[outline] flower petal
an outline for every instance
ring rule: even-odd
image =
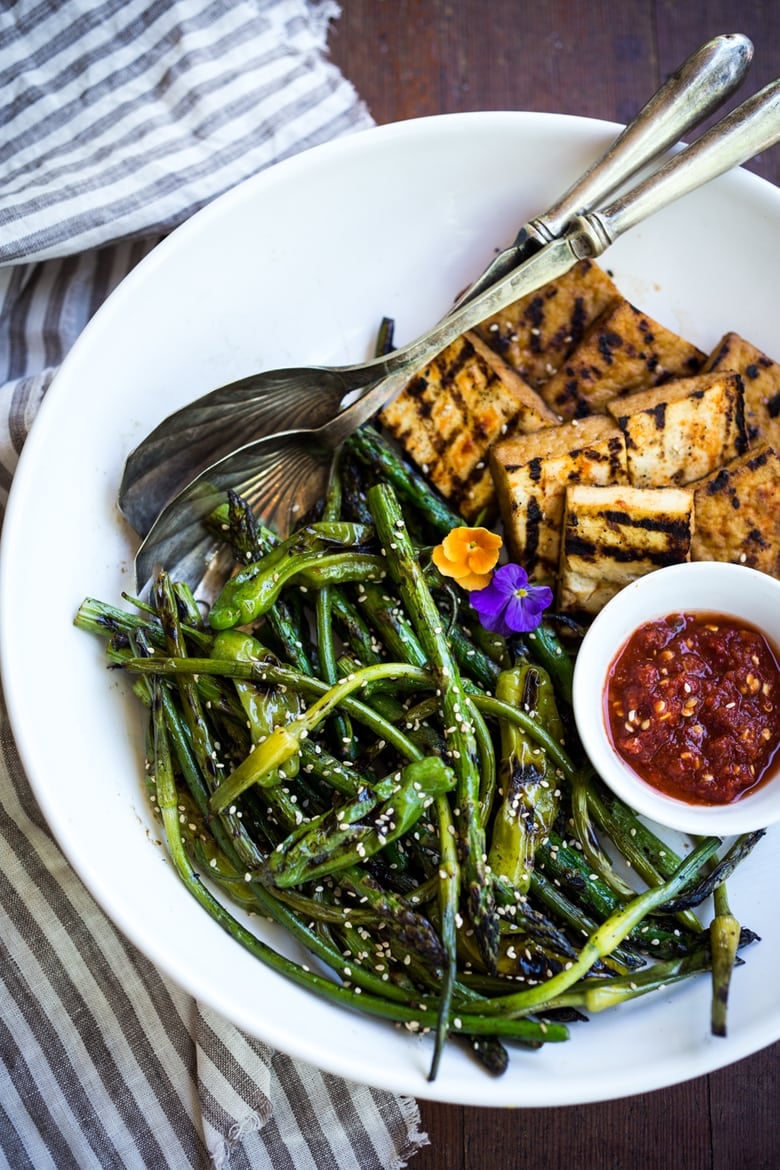
[[[527,576],[524,570],[511,562],[498,568],[493,577],[493,584],[500,595],[505,599],[512,597],[518,588],[525,588],[527,584]]]
[[[493,575],[492,581],[484,588],[474,593],[470,599],[482,622],[488,629],[493,628],[486,623],[500,615],[505,607],[507,599],[496,580],[499,574],[498,572]]]
[[[494,551],[496,556],[503,542],[501,537],[484,528],[461,526],[451,530],[443,540],[442,544],[448,557],[453,560],[463,558],[481,549]]]
[[[471,551],[466,558],[470,569],[474,572],[484,574],[489,573],[494,567],[497,561],[499,553],[498,548],[478,547]]]
[[[459,559],[450,559],[447,555],[442,543],[432,549],[432,561],[442,575],[451,578],[458,579],[469,574],[469,566]]]
[[[554,595],[552,589],[547,586],[531,586],[528,597],[526,601],[526,606],[534,613],[538,612],[540,613],[552,604]]]
[[[489,613],[483,612],[479,613],[480,622],[487,631],[494,633],[506,638],[510,637],[514,631],[504,622],[503,609],[496,612]]]
[[[471,529],[464,527],[459,527],[451,530],[442,541],[442,546],[448,558],[454,561],[462,560],[468,555],[469,547],[472,542]]]
[[[518,592],[508,601],[504,614],[504,620],[515,632],[527,632],[536,628],[541,622],[544,609],[551,604],[553,595],[549,587],[531,585],[525,592],[525,596],[520,596]]]
[[[457,578],[457,583],[466,590],[471,591],[482,591],[489,586],[491,579],[491,573],[482,573],[470,572],[465,576]]]
[[[503,545],[503,539],[500,535],[482,527],[470,530],[474,533],[478,534],[477,541],[483,548],[492,550],[499,551]]]
[[[549,587],[530,584],[525,570],[519,565],[509,563],[496,570],[488,587],[472,594],[471,603],[485,628],[508,638],[513,633],[526,632],[534,629],[541,623],[543,611],[552,603],[553,593]]]
[[[534,613],[526,603],[526,599],[513,596],[507,603],[503,616],[506,625],[514,632],[527,632],[535,628],[539,623],[541,610]]]

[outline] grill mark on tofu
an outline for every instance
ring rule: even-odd
[[[744,392],[744,381],[739,373],[737,376],[741,384],[742,392],[736,396],[732,403],[735,415],[734,424],[736,432],[735,444],[737,454],[741,455],[745,453],[749,444],[749,437],[747,427],[747,423]]]
[[[590,413],[603,411],[611,400],[640,388],[659,385],[697,372],[705,358],[704,353],[680,336],[641,313],[625,297],[612,303],[589,327],[580,342],[555,374],[541,388],[541,393],[550,406],[565,418],[582,417]]]
[[[625,443],[618,427],[604,416],[595,416],[580,423],[569,423],[497,444],[491,454],[491,467],[508,546],[514,557],[536,578],[554,572],[558,564],[565,492],[568,485],[578,483],[610,483],[627,481]]]
[[[690,535],[690,525],[687,518],[681,519],[662,514],[658,516],[634,515],[627,511],[605,508],[601,513],[601,518],[607,526],[617,532],[630,528],[637,532],[652,533],[667,537],[671,545],[677,545]],[[566,536],[566,552],[594,561],[604,550],[602,544],[584,539],[573,531]],[[613,544],[610,548],[610,556],[616,560],[628,562],[636,559],[637,551],[635,546]],[[668,551],[645,548],[642,554],[656,564],[668,564]],[[576,528],[578,521],[574,516],[572,527]]]
[[[770,461],[774,453],[772,449],[767,446],[765,446],[746,459],[745,465],[748,470],[755,472],[766,466]]]
[[[537,561],[539,553],[540,535],[543,513],[537,500],[532,497],[529,501],[526,509],[525,524],[525,545],[524,549],[528,564],[533,566]]]
[[[475,328],[476,333],[537,391],[561,365],[581,340],[590,324],[611,303],[619,298],[620,294],[609,276],[591,260],[582,260],[568,273],[525,298],[520,299]]]
[[[604,550],[598,543],[567,535],[566,548],[567,554],[596,565],[604,555]],[[643,558],[649,567],[663,567],[671,563],[667,552],[663,550],[648,549],[643,551]],[[617,563],[630,564],[636,561],[637,556],[636,549],[631,547],[612,547],[609,552],[610,558]],[[668,526],[665,530],[677,541],[687,530],[687,525],[678,525],[676,533],[673,526]]]
[[[610,475],[616,480],[623,477],[624,465],[625,440],[623,436],[613,435],[607,440],[607,449],[605,454],[598,450],[594,451],[592,457],[594,462],[603,461],[608,462]]]
[[[714,560],[741,563],[776,576],[780,575],[780,456],[770,445],[763,444],[730,462],[693,486],[695,506],[696,524],[692,546],[692,557],[696,560]]]
[[[381,423],[444,497],[468,519],[485,509],[494,508],[494,490],[487,462],[488,448],[508,430],[529,431],[559,422],[543,400],[473,334],[461,336],[409,381],[397,398],[380,415]]]
[[[737,373],[725,372],[682,379],[632,394],[608,404],[608,410],[616,419],[626,441],[628,473],[631,483],[637,487],[656,487],[687,484],[708,474],[745,451],[746,445],[742,379]]]
[[[684,533],[686,526],[679,520],[662,515],[654,517],[650,516],[633,516],[627,511],[619,511],[607,509],[602,514],[608,524],[617,526],[631,524],[635,529],[667,535],[678,540]]]
[[[728,483],[729,478],[729,474],[726,469],[722,469],[714,475],[711,481],[704,486],[701,490],[708,495],[715,495],[722,491]],[[732,507],[739,508],[739,501],[736,499],[732,501]]]
[[[542,351],[541,332],[541,326],[544,320],[544,299],[540,294],[532,298],[526,311],[526,318],[529,324],[529,347],[532,353],[538,354]],[[495,339],[500,350],[505,356],[510,348],[510,339],[496,330]]]
[[[449,357],[442,378],[442,386],[455,392],[462,403],[462,397],[459,392],[457,384],[458,376],[472,358],[472,354],[466,346],[450,347],[444,351],[445,360]],[[490,381],[495,380],[491,377]]]
[[[421,398],[427,389],[428,385],[428,380],[424,375],[420,374],[414,377],[407,385],[405,390],[406,394],[417,399]]]
[[[452,501],[463,515],[471,516],[475,510],[473,502],[479,495],[482,505],[482,498],[484,494],[481,490],[486,483],[491,483],[491,499],[492,497],[492,482],[486,460],[479,460],[470,471],[456,486],[452,496]]]
[[[438,392],[439,395],[446,395],[450,402],[462,416],[468,417],[468,408],[458,383],[458,375],[466,367],[463,358],[463,349],[461,349],[458,360],[450,362],[443,372]],[[437,455],[441,457],[447,449],[447,439],[441,431],[434,431],[429,438]],[[481,439],[484,435],[485,427],[476,416],[471,419],[471,426]],[[491,377],[486,384],[486,390],[489,391],[495,380]]]
[[[766,442],[780,451],[780,365],[748,340],[735,332],[725,334],[706,361],[702,372],[734,371],[742,375],[744,386],[744,409],[747,442],[754,447]]]
[[[598,339],[598,350],[605,362],[610,366],[613,362],[613,351],[623,347],[624,341],[620,334],[608,331],[600,335]]]
[[[690,489],[667,488],[638,488],[622,485],[568,486],[566,492],[557,603],[563,611],[591,617],[623,586],[654,569],[689,559],[693,526],[693,493]]]
[[[586,327],[590,319],[589,312],[585,300],[582,296],[577,296],[574,301],[570,321],[555,332],[550,339],[549,348],[555,351],[570,352],[581,340],[584,335]]]
[[[769,541],[766,540],[761,532],[756,528],[750,528],[748,535],[748,542],[757,548],[763,551],[769,549],[770,547]]]
[[[666,402],[660,402],[652,410],[655,425],[658,430],[663,430],[666,424]]]

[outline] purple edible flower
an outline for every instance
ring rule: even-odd
[[[549,587],[530,584],[525,570],[517,564],[509,563],[495,570],[489,586],[470,594],[470,603],[476,611],[484,628],[507,638],[514,633],[527,632],[537,628],[541,623],[544,610],[552,603],[553,593]]]

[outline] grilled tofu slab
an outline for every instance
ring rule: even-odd
[[[604,311],[588,330],[580,343],[560,368],[541,388],[542,395],[549,406],[564,418],[581,417],[594,412],[603,412],[611,400],[640,388],[645,388],[697,373],[705,359],[705,354],[692,344],[637,309],[626,298],[621,298]]]
[[[629,481],[635,487],[681,486],[701,478],[744,452],[747,446],[742,379],[737,373],[720,373],[681,379],[646,391],[639,391],[610,403],[608,408],[625,436]]]
[[[556,423],[557,417],[521,377],[493,357],[480,340],[465,333],[415,376],[380,416],[383,425],[442,494],[469,520],[494,507],[495,495],[488,464],[488,450],[494,442],[510,430],[523,433]]]
[[[694,523],[693,490],[684,488],[636,488],[624,485],[592,486],[579,484],[566,489],[557,604],[562,611],[584,616],[594,616],[621,588],[656,568],[689,560]]]
[[[536,390],[548,380],[580,342],[589,326],[609,304],[619,299],[621,294],[607,273],[592,261],[587,259],[580,262],[569,272],[502,310],[476,328],[477,334]]]
[[[514,558],[536,579],[554,574],[558,566],[565,494],[568,486],[575,483],[608,484],[628,482],[625,441],[619,427],[607,416],[595,416],[577,420],[497,443],[491,453],[491,468],[508,547]]]
[[[743,564],[780,577],[780,454],[767,444],[762,444],[693,485],[696,527],[692,545],[692,559],[726,561]]]
[[[745,414],[748,439],[751,444],[769,443],[776,451],[780,451],[780,365],[758,348],[735,332],[727,332],[704,364],[703,372],[736,371],[742,376],[744,386]]]
[[[560,610],[590,618],[621,588],[657,567],[693,559],[729,560],[780,576],[780,365],[737,333],[726,333],[710,355],[634,307],[593,261],[582,261],[570,273],[518,302],[453,343],[414,377],[380,416],[386,430],[469,523],[500,511],[508,552],[537,580],[555,581]]]

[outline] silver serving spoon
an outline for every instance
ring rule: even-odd
[[[316,368],[273,370],[249,376],[208,393],[168,417],[143,440],[127,459],[118,498],[121,511],[140,535],[145,535],[165,504],[200,472],[236,448],[236,435],[244,444],[279,430],[281,420],[286,427],[315,428],[327,423],[342,407],[345,396],[402,369],[412,374],[421,354],[420,342],[368,363],[332,369]],[[456,307],[474,298],[561,233],[578,212],[598,206],[636,172],[670,147],[726,100],[743,78],[754,51],[750,39],[740,34],[726,34],[705,43],[683,63],[595,163],[544,214],[523,226],[512,245],[497,255],[479,279],[456,301]]]
[[[368,420],[407,381],[407,365],[374,384],[348,407],[319,428],[290,430],[247,444],[205,470],[164,509],[140,547],[135,563],[137,586],[144,587],[157,565],[164,565],[171,575],[194,584],[202,580],[215,543],[201,521],[223,502],[228,488],[247,499],[258,516],[282,536],[324,493],[334,453],[352,431]],[[515,300],[563,274],[581,258],[598,256],[618,237],[664,207],[780,141],[780,80],[776,80],[723,118],[691,145],[674,154],[661,168],[605,208],[578,216],[569,230],[473,299],[461,304],[431,332],[407,349],[419,368],[462,333]]]

